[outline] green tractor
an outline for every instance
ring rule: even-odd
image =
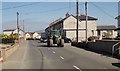
[[[47,44],[49,47],[53,46],[64,47],[64,39],[62,39],[61,35],[59,30],[51,30],[49,35],[48,36]]]

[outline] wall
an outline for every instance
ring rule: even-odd
[[[18,44],[15,44],[15,45],[8,47],[7,47],[3,49],[1,49],[2,53],[1,56],[3,57],[3,61],[6,61],[9,56],[17,50],[18,46]]]
[[[102,41],[92,42],[88,42],[87,47],[92,49],[100,51],[105,52],[112,54],[112,46],[118,42],[119,41],[114,41],[110,40],[110,41],[105,40],[107,41],[103,40],[105,41],[100,40]],[[119,44],[119,46],[120,46],[120,45]]]

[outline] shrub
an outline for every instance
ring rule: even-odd
[[[14,38],[10,35],[9,37],[7,34],[3,34],[1,35],[2,41],[2,43],[6,44],[9,43],[14,43]]]
[[[93,41],[97,39],[97,37],[95,36],[90,36],[88,39],[88,41]]]

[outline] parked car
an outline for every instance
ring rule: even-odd
[[[41,38],[40,41],[43,42],[47,42],[47,38]]]
[[[68,38],[64,38],[64,42],[66,43],[70,43],[71,41],[72,40]]]

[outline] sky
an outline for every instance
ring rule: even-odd
[[[11,29],[16,28],[16,13],[19,12],[19,24],[22,29],[23,25],[23,21],[24,19],[25,31],[34,31],[43,30],[53,21],[61,17],[64,18],[66,13],[69,12],[71,14],[76,15],[76,3],[71,1],[69,2],[71,3],[65,2],[13,2],[9,2],[9,0],[4,0],[1,5],[2,7],[0,9],[0,14],[1,18],[0,18],[2,22],[1,21],[2,27],[0,33],[5,29]],[[97,25],[116,25],[117,27],[117,19],[116,21],[115,17],[118,16],[118,3],[117,1],[115,2],[89,2],[88,5],[88,15],[93,17],[98,18]],[[79,12],[80,14],[84,14],[85,13],[85,9],[84,2],[79,2]]]

